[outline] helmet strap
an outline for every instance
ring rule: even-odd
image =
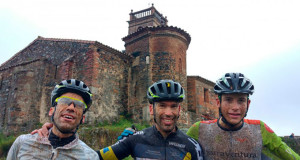
[[[157,123],[156,118],[155,104],[155,102],[153,102],[153,114],[154,122]]]

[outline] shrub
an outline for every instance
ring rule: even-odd
[[[10,148],[14,141],[15,141],[16,137],[12,136],[6,136],[1,133],[0,134],[0,157],[6,157]]]

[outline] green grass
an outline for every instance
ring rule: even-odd
[[[10,148],[14,141],[15,141],[16,137],[12,136],[6,136],[1,133],[0,134],[0,160],[5,157],[6,157]]]

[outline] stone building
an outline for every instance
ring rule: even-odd
[[[215,97],[213,90],[214,83],[199,76],[187,76],[186,71],[186,52],[190,43],[191,39],[190,35],[182,29],[167,25],[168,21],[167,18],[162,16],[152,4],[152,7],[136,12],[131,11],[130,15],[128,35],[121,39],[125,42],[125,52],[121,52],[108,46],[96,41],[90,41],[67,39],[45,38],[40,36],[26,47],[0,66],[0,132],[7,132],[11,133],[29,131],[33,129],[38,124],[49,121],[48,113],[50,106],[50,94],[55,84],[64,79],[76,78],[85,82],[90,88],[93,94],[93,104],[91,108],[87,113],[87,123],[95,123],[103,121],[117,121],[120,115],[130,115],[136,121],[149,121],[150,119],[146,94],[147,88],[154,82],[161,79],[171,79],[180,82],[186,91],[186,95],[187,99],[182,103],[182,111],[180,121],[180,126],[187,126],[198,120],[205,119],[211,119],[217,117],[217,109],[214,101]]]

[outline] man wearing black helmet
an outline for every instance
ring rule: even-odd
[[[180,103],[184,98],[184,91],[180,84],[171,80],[163,80],[156,82],[150,86],[147,92],[147,96],[150,103],[149,107],[150,109],[150,114],[154,116],[154,126],[145,129],[141,131],[135,132],[132,136],[126,137],[109,147],[102,149],[99,153],[100,159],[109,160],[113,160],[122,159],[130,155],[136,159],[154,159],[177,160],[189,160],[187,159],[199,160],[203,159],[200,145],[193,139],[189,137],[178,129],[176,125],[180,114]]]
[[[246,117],[250,103],[249,95],[252,95],[254,91],[254,87],[251,81],[242,74],[240,73],[226,73],[223,77],[217,80],[214,90],[218,96],[216,100],[218,105],[220,118],[215,120],[197,122],[188,130],[187,135],[199,141],[199,143],[203,146],[204,154],[204,158],[207,160],[224,159],[222,160],[243,159],[274,159],[299,160],[300,157],[290,148],[263,122],[259,120],[255,120],[243,119]]]
[[[60,84],[56,85],[54,89],[51,94],[51,99],[52,107],[50,108],[49,115],[54,125],[50,132],[49,137],[38,137],[38,134],[30,135],[31,134],[23,135],[19,136],[15,141],[9,151],[7,158],[9,160],[14,159],[98,159],[98,154],[79,139],[76,133],[79,125],[84,122],[85,117],[84,113],[88,110],[92,102],[92,95],[88,87],[81,81],[72,79],[70,80],[63,80]]]

